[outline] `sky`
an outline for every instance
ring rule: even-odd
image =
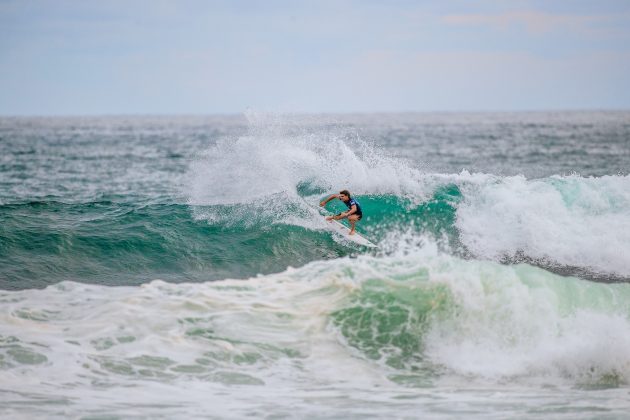
[[[248,110],[297,113],[630,109],[630,0],[530,0],[372,1],[368,0],[274,1],[152,0],[140,1],[0,0],[0,115],[236,114]]]

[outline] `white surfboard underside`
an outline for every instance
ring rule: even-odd
[[[377,246],[366,238],[362,236],[356,232],[352,235],[350,235],[350,229],[341,223],[335,220],[332,220],[328,222],[330,229],[338,233],[348,240],[367,247],[376,248]]]

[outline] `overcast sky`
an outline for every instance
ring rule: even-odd
[[[321,1],[56,1],[0,0],[0,115],[169,114],[239,113],[247,109],[283,112],[369,112],[487,110],[630,109],[630,1],[585,0]]]

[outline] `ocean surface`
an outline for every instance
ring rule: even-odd
[[[0,417],[5,418],[454,418],[627,418],[630,408],[630,112],[450,113],[346,115],[278,115],[250,112],[240,116],[0,118]],[[319,209],[321,198],[347,188],[361,204],[364,214],[356,229],[380,247],[367,250],[330,232],[322,216],[343,209],[339,201]]]

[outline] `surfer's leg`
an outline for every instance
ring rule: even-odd
[[[351,228],[349,234],[352,235],[355,233],[355,225],[356,223],[359,219],[359,217],[355,215],[350,215],[348,218],[349,223]]]

